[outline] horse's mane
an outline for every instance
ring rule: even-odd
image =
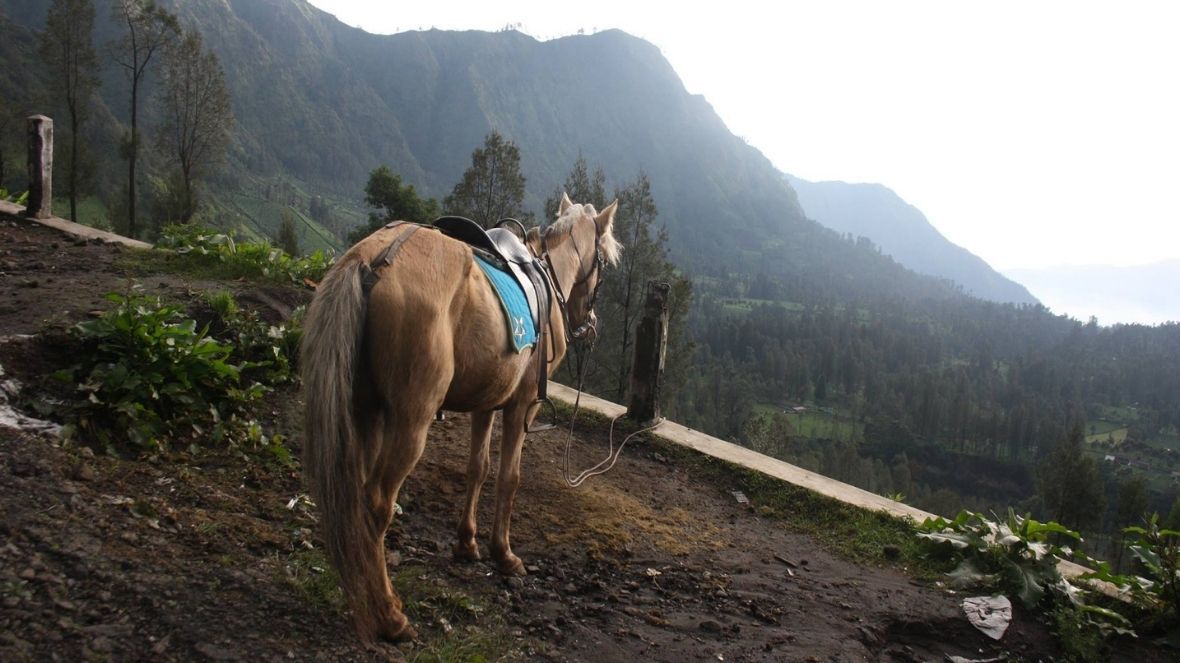
[[[582,204],[573,204],[550,225],[550,229],[555,232],[571,232],[575,221],[587,213],[592,219],[598,217],[598,212],[593,205],[588,203]],[[599,240],[603,258],[609,265],[615,265],[619,261],[622,246],[615,238],[613,232],[613,221]]]

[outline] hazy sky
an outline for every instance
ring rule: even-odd
[[[541,40],[596,29],[618,28],[657,44],[692,92],[704,94],[733,132],[764,152],[781,169],[806,179],[883,183],[923,211],[942,233],[999,268],[1091,264],[1133,265],[1180,257],[1180,2],[1165,2],[851,1],[677,3],[616,0],[386,3],[357,0],[310,0],[346,23],[380,34],[428,28],[497,30],[510,23]]]

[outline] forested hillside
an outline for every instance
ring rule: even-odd
[[[703,97],[690,95],[656,47],[617,30],[540,42],[519,32],[414,32],[378,37],[347,26],[300,0],[194,0],[162,3],[217,56],[232,100],[234,122],[224,163],[206,179],[207,201],[197,219],[268,239],[285,220],[294,225],[302,248],[339,247],[363,219],[366,178],[382,164],[426,197],[444,199],[471,163],[472,151],[494,131],[516,148],[525,182],[523,206],[538,215],[577,162],[605,173],[592,193],[626,192],[646,204],[643,219],[619,220],[633,249],[641,247],[652,269],[604,289],[602,335],[623,340],[606,348],[625,363],[628,337],[612,297],[638,298],[646,274],[690,279],[678,284],[686,322],[669,363],[668,416],[934,511],[1016,504],[1053,516],[1043,497],[1049,454],[1079,424],[1087,435],[1083,455],[1107,499],[1089,506],[1101,519],[1084,526],[1102,532],[1126,524],[1124,482],[1145,477],[1154,507],[1165,510],[1175,498],[1180,439],[1180,326],[1103,328],[1056,315],[1041,306],[990,303],[963,293],[963,285],[909,271],[858,232],[839,233],[806,218],[793,189],[763,155],[730,132]],[[49,0],[0,0],[5,173],[0,185],[19,189],[24,114],[37,109],[59,112],[43,89],[36,51]],[[84,139],[92,156],[86,210],[117,225],[126,177],[127,78],[104,57]],[[93,39],[103,55],[123,35],[106,1],[99,1]],[[162,158],[145,149],[144,208],[153,216],[152,192],[166,186]],[[161,120],[149,93],[142,119],[149,132]],[[594,385],[618,384],[616,364],[590,380]],[[1027,303],[1017,289],[988,296]]]

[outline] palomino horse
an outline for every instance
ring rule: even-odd
[[[489,448],[494,411],[503,409],[503,428],[494,520],[488,549],[500,574],[525,575],[524,565],[509,547],[509,520],[520,479],[521,452],[525,432],[536,412],[540,351],[551,375],[565,355],[570,330],[585,330],[595,322],[592,306],[603,263],[615,264],[621,248],[611,233],[617,202],[598,213],[590,204],[575,204],[563,195],[557,220],[542,231],[530,230],[526,244],[542,258],[559,298],[549,309],[550,340],[538,342],[531,351],[514,353],[499,300],[465,244],[435,232],[419,231],[406,239],[390,263],[378,269],[367,296],[361,283],[366,267],[408,227],[380,229],[350,249],[322,280],[306,315],[301,358],[306,404],[304,470],[312,493],[320,508],[326,552],[341,580],[362,638],[411,639],[415,634],[388,579],[383,538],[392,518],[399,490],[421,456],[433,416],[440,409],[471,412],[471,441],[465,502],[453,555],[460,560],[477,560],[476,505],[489,469]]]

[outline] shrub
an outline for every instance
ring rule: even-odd
[[[1111,632],[1130,633],[1131,622],[1118,612],[1086,602],[1086,590],[1063,577],[1058,568],[1060,561],[1073,559],[1076,552],[1059,541],[1070,540],[1077,544],[1083,542],[1079,534],[1055,522],[1042,523],[1027,516],[1018,516],[1010,508],[1006,519],[990,519],[978,513],[962,511],[951,522],[941,518],[928,519],[918,526],[918,536],[961,558],[958,567],[948,575],[951,587],[962,588],[982,587],[1001,590],[1016,595],[1026,607],[1033,608],[1044,605],[1073,608],[1078,614],[1078,618],[1107,633]],[[1079,559],[1092,563],[1090,558],[1077,554]]]
[[[254,378],[277,374],[290,379],[290,332],[283,328],[265,332],[265,341],[256,330],[248,332],[245,341],[240,334],[222,342],[208,335],[208,324],[201,329],[176,306],[162,304],[159,299],[130,294],[111,293],[106,296],[116,307],[94,320],[76,324],[71,331],[82,344],[83,361],[61,376],[74,382],[84,398],[69,409],[76,427],[109,448],[120,447],[124,438],[140,451],[159,451],[177,443],[211,442],[273,447],[259,425],[249,418],[250,408],[270,389]],[[231,298],[222,301],[223,311],[241,316]],[[251,360],[245,354],[270,354],[267,359]]]
[[[301,258],[296,258],[265,242],[237,242],[227,234],[195,224],[177,224],[163,227],[156,247],[173,249],[177,254],[207,257],[222,263],[241,276],[260,276],[278,281],[301,284],[306,280],[319,281],[334,262],[334,256],[319,250]]]
[[[1160,527],[1158,514],[1152,514],[1146,521],[1144,527],[1129,527],[1124,530],[1128,536],[1127,546],[1144,567],[1150,576],[1149,582],[1137,584],[1139,588],[1148,593],[1147,601],[1160,611],[1169,613],[1174,618],[1180,618],[1180,531]]]

